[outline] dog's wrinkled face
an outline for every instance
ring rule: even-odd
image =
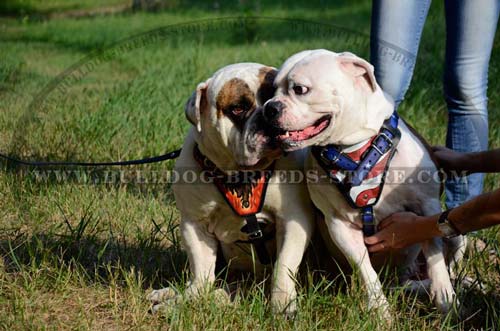
[[[223,170],[260,169],[267,167],[273,160],[279,157],[281,153],[278,147],[271,139],[265,122],[263,118],[262,107],[266,101],[274,95],[275,90],[273,82],[277,72],[274,68],[255,63],[239,63],[224,67],[216,72],[213,76],[206,81],[199,84],[196,91],[186,105],[186,116],[197,129],[196,140],[204,154]]]
[[[372,66],[367,62],[351,53],[336,53],[325,50],[313,50],[298,53],[289,58],[282,66],[274,82],[277,87],[276,96],[266,103],[264,113],[266,121],[280,131],[276,138],[281,144],[283,149],[290,151],[314,145],[338,144],[345,145],[350,145],[377,133],[384,120],[391,114],[393,109],[391,101],[385,97],[375,80]]]

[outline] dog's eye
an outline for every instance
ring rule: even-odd
[[[245,111],[245,107],[243,105],[239,104],[235,104],[231,106],[230,106],[229,110],[233,115],[237,116],[242,115]]]
[[[235,107],[231,109],[231,112],[235,115],[241,115],[244,111],[245,110],[240,107]]]
[[[306,87],[301,85],[295,85],[293,88],[294,93],[297,95],[303,95],[309,92],[309,88]]]

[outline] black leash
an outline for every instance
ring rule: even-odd
[[[30,161],[26,161],[20,160],[10,156],[0,153],[0,158],[8,161],[14,163],[28,166],[37,167],[62,166],[81,166],[88,167],[111,166],[123,166],[134,165],[147,164],[159,162],[167,160],[171,160],[176,158],[180,155],[181,149],[178,149],[159,156],[152,157],[139,159],[135,160],[121,161],[111,162],[94,162],[96,163],[88,162],[50,162]]]

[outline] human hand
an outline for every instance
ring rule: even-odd
[[[451,149],[441,146],[432,147],[434,157],[438,163],[438,166],[443,169],[446,173],[455,172],[459,175],[466,175],[468,169],[467,162],[468,160],[467,153],[463,153],[457,152]]]
[[[395,249],[400,249],[416,243],[422,242],[432,238],[439,234],[436,229],[436,221],[432,219],[418,216],[416,214],[409,212],[401,212],[390,215],[379,224],[378,231],[375,235],[365,238],[365,242],[368,246],[368,251],[373,253],[374,252],[385,251]]]

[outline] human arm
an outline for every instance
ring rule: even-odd
[[[438,221],[440,214],[429,216],[417,216],[416,214],[408,212],[396,213],[383,220],[379,226],[379,230],[375,235],[365,238],[365,242],[368,246],[369,252],[375,252],[401,248],[436,237],[443,235],[438,227]],[[450,211],[447,218],[450,223],[462,234],[472,231],[478,230],[500,224],[500,189],[483,194]]]
[[[485,173],[496,172],[500,172],[500,149],[496,149],[487,151],[479,152],[463,153],[457,152],[445,147],[439,146],[435,146],[433,149],[433,154],[440,168],[442,168],[448,172],[455,171],[459,173],[463,171],[467,173],[474,173],[481,172]]]

